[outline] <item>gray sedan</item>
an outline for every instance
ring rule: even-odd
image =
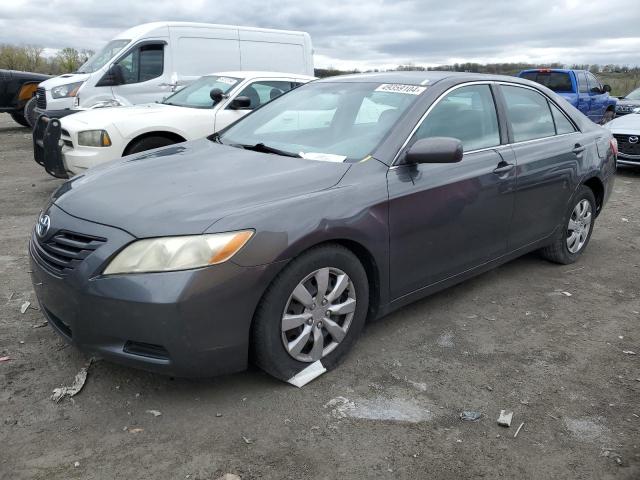
[[[617,145],[610,132],[596,125],[544,86],[518,78],[442,72],[397,72],[339,77],[313,82],[287,93],[212,137],[126,157],[69,180],[57,190],[39,218],[30,241],[33,283],[43,312],[55,331],[82,350],[128,365],[178,376],[207,376],[244,370],[249,360],[276,377],[286,380],[318,360],[329,370],[351,349],[366,321],[380,317],[411,302],[537,249],[552,262],[574,263],[587,246],[596,220],[612,190]]]

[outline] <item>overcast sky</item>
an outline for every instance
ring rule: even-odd
[[[231,0],[0,0],[0,43],[34,44],[49,48],[71,47],[97,49],[118,32],[140,23],[165,20],[194,21],[301,30],[310,32],[314,45],[316,67],[357,68],[390,67],[411,62],[417,65],[435,65],[469,61],[484,63],[525,61],[539,63],[558,61],[565,63],[587,63],[640,65],[640,0],[511,0],[507,1],[439,0],[359,0]]]

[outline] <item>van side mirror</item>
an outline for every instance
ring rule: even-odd
[[[210,90],[210,98],[213,100],[214,104],[218,103],[223,100],[224,97],[225,99],[224,92],[219,88],[214,88]]]
[[[124,74],[122,68],[119,64],[112,64],[104,75],[96,85],[97,87],[104,86],[115,86],[124,84],[125,82]]]
[[[406,153],[404,163],[409,164],[438,163],[453,163],[460,162],[463,157],[463,146],[460,140],[449,137],[431,137],[416,141],[409,149]]]
[[[229,107],[229,108],[234,109],[249,109],[251,106],[251,100],[249,97],[243,96],[239,96],[232,100],[232,101]]]
[[[604,84],[603,87],[603,92],[609,93],[610,91],[611,93],[611,86],[607,84]]]

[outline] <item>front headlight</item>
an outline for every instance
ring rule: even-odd
[[[83,146],[98,147],[108,147],[112,145],[112,143],[108,134],[106,130],[89,130],[87,131],[82,131],[78,133],[78,144]]]
[[[84,82],[83,81],[62,85],[52,88],[51,93],[52,97],[55,98],[73,97],[76,96],[77,92]]]
[[[235,232],[145,239],[136,241],[124,248],[109,264],[103,273],[107,275],[113,274],[172,271],[197,268],[222,263],[228,260],[244,246],[253,234],[252,230]]]

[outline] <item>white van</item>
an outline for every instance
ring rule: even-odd
[[[79,68],[77,72],[52,78],[40,83],[35,98],[36,106],[32,121],[42,112],[50,117],[59,118],[80,109],[146,103],[162,100],[180,87],[211,71],[265,70],[314,76],[311,39],[308,33],[303,32],[186,22],[157,22],[139,25],[119,34]]]

